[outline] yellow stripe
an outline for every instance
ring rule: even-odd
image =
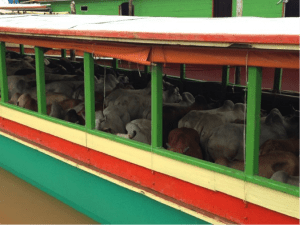
[[[72,166],[87,172],[101,178],[111,182],[115,184],[130,190],[144,195],[154,200],[186,213],[195,217],[213,224],[226,224],[202,214],[198,213],[194,211],[179,205],[168,201],[153,194],[142,189],[137,188],[129,185],[119,180],[114,179],[101,173],[95,171],[82,165],[76,163],[72,161],[66,159],[41,148],[23,141],[19,139],[7,134],[0,131],[0,135],[4,136],[20,143],[31,148],[39,151],[40,152],[52,157],[56,159],[64,162]]]
[[[29,127],[64,139],[77,144],[84,146],[86,146],[86,133],[82,131],[75,129],[70,128],[65,126],[48,121],[34,116],[17,111],[0,105],[0,109],[2,109],[1,116],[5,118],[21,124]]]
[[[82,145],[103,153],[134,164],[171,176],[185,181],[214,191],[218,191],[254,204],[259,205],[268,209],[299,219],[299,198],[288,194],[258,185],[250,183],[225,175],[212,171],[194,166],[178,161],[129,146],[90,134],[41,119],[13,110],[0,106],[0,111],[3,117],[33,128]]]

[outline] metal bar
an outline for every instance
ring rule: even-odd
[[[282,74],[283,70],[280,68],[275,68],[274,81],[273,88],[273,92],[276,93],[280,93],[281,89],[282,81]]]
[[[249,67],[248,72],[249,76],[248,81],[247,106],[246,130],[246,152],[245,173],[248,175],[254,175],[258,174],[258,166],[260,130],[260,119],[261,97],[262,70],[262,68],[257,67]]]
[[[230,66],[223,66],[222,69],[222,91],[221,95],[222,93],[222,98],[225,99],[226,95],[227,87],[229,84],[229,78],[230,70]]]
[[[113,69],[115,70],[119,68],[118,65],[118,59],[115,59],[114,57],[112,64]]]
[[[8,100],[8,83],[7,79],[6,62],[6,57],[5,42],[0,42],[0,72],[1,96],[1,102],[7,102]]]
[[[163,81],[162,76],[162,64],[157,64],[157,66],[152,67],[151,89],[151,120],[152,126],[151,133],[152,141],[151,139],[152,147],[162,147],[162,91],[163,87],[162,85]]]
[[[95,87],[94,80],[94,59],[91,53],[86,53],[85,51],[84,56],[84,87],[85,93],[84,91],[85,97],[85,124],[86,128],[90,129],[94,129],[95,127],[95,100],[94,91]]]
[[[22,44],[20,44],[20,53],[21,55],[25,55],[24,45]]]
[[[66,58],[67,55],[66,50],[67,49],[61,49],[61,56],[62,58]]]
[[[47,114],[46,103],[46,99],[45,82],[45,78],[44,59],[44,53],[43,49],[39,47],[35,47],[35,51],[36,73],[36,80],[37,92],[38,112],[45,115]]]

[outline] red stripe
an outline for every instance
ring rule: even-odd
[[[273,211],[254,204],[245,202],[239,199],[220,192],[215,192],[181,180],[145,168],[116,158],[85,147],[73,143],[14,122],[0,117],[0,130],[10,132],[16,135],[29,140],[76,159],[94,166],[100,169],[134,182],[143,186],[159,192],[188,204],[232,221],[236,223],[255,224],[299,224],[299,220]]]
[[[151,40],[174,41],[184,41],[207,42],[227,42],[232,43],[273,44],[299,44],[299,35],[286,35],[280,34],[276,35],[254,34],[196,34],[170,33],[161,33],[139,32],[115,31],[105,31],[75,30],[53,29],[20,28],[8,27],[0,27],[0,32],[8,32],[28,34],[57,35],[66,36],[96,37],[103,38],[117,38],[130,39]]]

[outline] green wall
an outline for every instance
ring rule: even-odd
[[[177,0],[133,0],[135,16],[148,16],[163,17],[161,16],[170,17],[212,17],[212,0],[191,0],[187,1]]]
[[[132,224],[136,223],[141,224],[206,224],[208,223],[173,208],[167,206],[151,199],[141,194],[129,190],[76,168],[17,142],[0,135],[0,166],[10,172],[54,197],[102,224],[119,224],[123,223],[128,224]]]
[[[176,17],[212,17],[212,0],[191,0],[187,1],[177,0],[133,0],[134,10],[135,16]],[[75,0],[76,4],[76,10],[77,14],[94,15],[119,15],[119,7],[123,2],[127,2],[127,0],[94,0],[90,1],[82,0]],[[278,0],[243,0],[243,16],[272,17],[281,17],[282,13],[282,4],[277,5]],[[52,2],[51,4],[53,12],[70,12],[70,1],[62,1],[58,2]],[[232,0],[232,16],[236,17],[236,0]],[[81,6],[88,6],[88,11],[81,11]]]
[[[272,18],[273,17],[281,17],[282,15],[282,3],[277,5],[278,0],[243,0],[243,16],[247,16],[264,17]],[[236,0],[233,0],[233,11],[232,15],[236,17]]]

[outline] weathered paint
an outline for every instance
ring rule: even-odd
[[[105,180],[55,159],[47,155],[0,135],[0,155],[1,153],[0,165],[5,169],[65,203],[95,220],[100,223],[111,224],[118,224],[122,223],[131,224],[138,223],[165,224],[163,223],[208,224],[206,222],[177,210],[162,204],[147,197],[142,194],[134,192]]]
[[[299,219],[299,201],[298,197],[265,188],[261,186],[242,181],[217,173],[212,173],[203,169],[197,172],[198,176],[204,179],[211,177],[211,182],[215,182],[213,191],[211,190],[159,173],[115,158],[89,148],[81,147],[59,138],[39,132],[35,130],[29,129],[24,126],[2,119],[0,124],[2,129],[9,131],[21,137],[25,138],[54,151],[69,155],[73,158],[111,173],[147,187],[171,197],[177,199],[205,210],[238,223],[295,223],[297,220],[279,213],[274,212],[282,209],[286,212],[290,213],[294,211],[294,216]],[[153,164],[163,167],[170,168],[170,159],[157,157],[153,159]],[[242,200],[223,193],[229,191],[236,193],[242,191],[246,199]],[[101,141],[97,143],[94,138],[93,143],[103,149],[107,147],[110,143],[105,144]],[[181,165],[177,165],[177,170],[190,171],[195,174],[192,170],[187,170],[182,163]],[[265,206],[267,204],[271,210],[264,208],[259,205]],[[224,208],[224,204],[231,205]],[[258,202],[258,205],[249,202]]]

